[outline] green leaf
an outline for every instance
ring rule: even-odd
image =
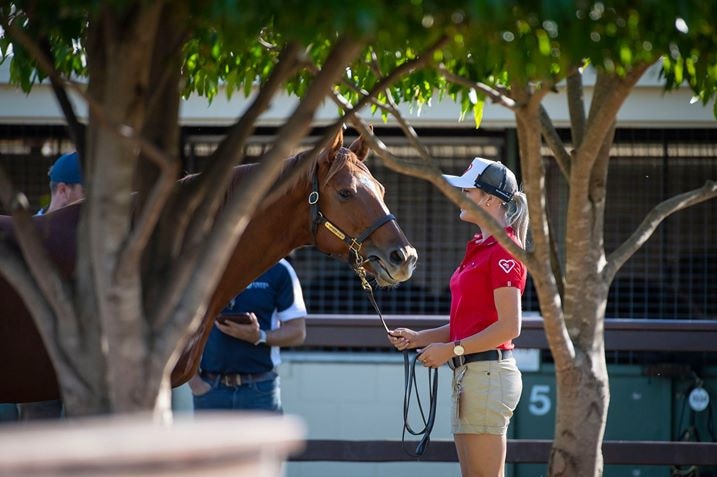
[[[473,115],[476,129],[479,129],[481,124],[483,115],[485,100],[482,96],[473,106]]]
[[[549,56],[551,52],[551,48],[549,36],[545,30],[539,29],[535,33],[538,40],[538,44],[540,53],[545,56]]]

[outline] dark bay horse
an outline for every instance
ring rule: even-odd
[[[371,174],[363,162],[369,153],[360,137],[348,148],[342,147],[343,135],[340,131],[331,145],[319,154],[310,174],[299,178],[282,196],[258,209],[239,240],[208,307],[208,311],[199,329],[189,339],[172,375],[172,386],[186,382],[195,372],[215,317],[227,303],[265,270],[297,248],[310,245],[341,260],[361,260],[380,285],[389,286],[410,279],[418,257],[383,201],[384,188]],[[59,398],[59,391],[55,373],[30,314],[21,299],[8,283],[0,275],[0,402],[24,402]],[[69,206],[34,220],[51,256],[68,279],[72,277],[76,255],[76,231],[81,204]],[[235,166],[230,192],[238,186],[254,165]],[[12,221],[7,217],[0,217],[0,234],[12,236]],[[288,174],[299,159],[295,156],[287,160],[283,174]]]

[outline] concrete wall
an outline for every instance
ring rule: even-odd
[[[282,352],[283,363],[280,367],[283,405],[286,413],[301,416],[308,429],[307,438],[314,439],[378,440],[383,439],[400,440],[403,424],[404,369],[402,353]],[[436,463],[396,463],[288,462],[286,469],[287,477],[321,477],[325,476],[358,477],[407,477],[460,476],[458,464]],[[439,370],[437,414],[431,439],[453,439],[450,430],[450,386],[451,372],[446,366]],[[428,395],[427,370],[416,368],[424,411],[428,413]],[[424,428],[414,400],[411,404],[411,426],[417,430]],[[415,452],[415,444],[408,444],[407,449]],[[408,435],[406,439],[412,442],[417,438]]]

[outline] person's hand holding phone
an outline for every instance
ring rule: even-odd
[[[228,335],[240,340],[248,342],[253,344],[258,340],[260,327],[256,315],[251,311],[246,313],[232,314],[222,314],[217,317],[215,324],[219,330]]]

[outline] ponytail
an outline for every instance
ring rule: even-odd
[[[517,238],[521,246],[525,249],[527,248],[526,241],[529,222],[529,216],[527,198],[524,192],[520,191],[516,191],[511,200],[503,204],[505,208],[505,218],[506,224],[513,227]]]

